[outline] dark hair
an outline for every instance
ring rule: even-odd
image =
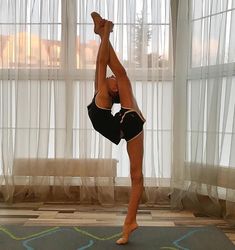
[[[112,97],[112,103],[120,103],[120,98],[118,94],[114,97]]]

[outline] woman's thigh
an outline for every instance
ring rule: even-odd
[[[136,137],[134,139],[127,142],[127,149],[130,161],[130,167],[131,172],[136,172],[142,173],[143,154],[144,151],[143,144],[144,133],[142,132]]]

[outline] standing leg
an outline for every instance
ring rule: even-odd
[[[136,221],[136,217],[139,203],[142,195],[143,189],[143,176],[142,172],[143,150],[143,131],[142,133],[132,140],[128,142],[127,143],[127,149],[130,161],[131,187],[130,199],[129,202],[127,216],[126,216],[123,228],[123,233],[121,238],[117,240],[116,244],[125,244],[129,241],[128,240],[130,233],[136,229],[137,229],[138,225]]]
[[[130,204],[125,222],[126,224],[130,224],[136,221],[136,216],[139,202],[142,194],[143,188],[143,176],[142,172],[143,154],[143,131],[141,134],[132,140],[128,142],[127,143],[127,149],[130,161],[130,172],[131,176],[132,188],[130,198]]]

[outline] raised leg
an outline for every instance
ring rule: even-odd
[[[122,107],[138,110],[137,111],[141,114],[134,96],[133,93],[131,84],[125,69],[119,60],[110,42],[109,43],[109,58],[108,65],[116,77],[117,79],[119,92],[120,102]],[[95,33],[96,33],[102,37],[104,29],[103,26],[103,20],[104,20],[98,13],[94,12],[91,15],[93,19],[94,23],[94,29]]]
[[[104,29],[105,21],[106,20],[98,18],[101,16],[95,12],[94,12],[91,14],[95,24],[94,29],[95,33],[101,32],[100,31],[101,27],[102,29],[102,34],[101,41],[104,34]],[[97,55],[96,60],[96,64],[95,81],[95,94],[98,90],[98,74],[99,70],[100,60],[99,61],[101,54],[101,44],[103,43],[100,43],[100,44]],[[109,47],[110,43],[108,39],[108,41],[106,51],[108,50],[109,52]],[[108,54],[107,63],[109,62],[109,53],[107,53],[104,54],[107,56],[107,54]],[[104,55],[103,53],[102,56]]]
[[[125,73],[125,69],[124,68],[120,62],[111,44],[110,42],[109,46],[110,52],[109,50],[110,56],[109,64],[108,65],[114,74],[115,76],[122,75]],[[105,20],[96,12],[92,12],[91,15],[92,18],[94,23],[94,32],[100,36],[101,37],[102,37],[104,30],[104,26]]]

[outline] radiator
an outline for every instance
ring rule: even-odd
[[[13,173],[14,176],[60,176],[83,177],[116,177],[117,169],[117,159],[109,159],[105,158],[101,159],[96,158],[86,159],[45,159],[39,158],[35,159],[24,159],[18,158],[14,160]]]

